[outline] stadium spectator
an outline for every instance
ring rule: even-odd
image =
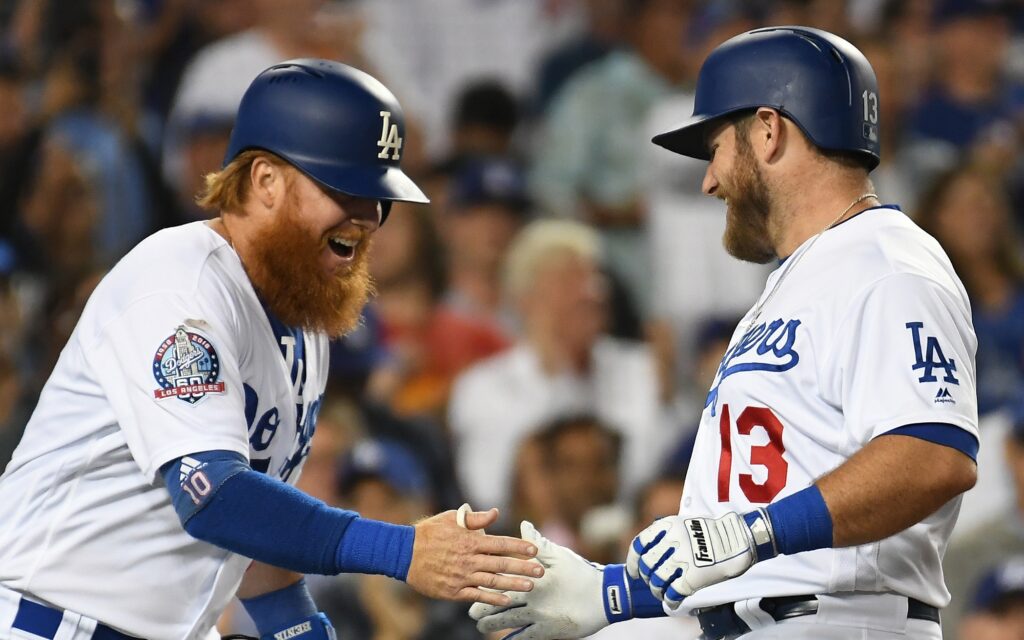
[[[512,160],[492,157],[468,160],[456,171],[450,194],[449,206],[441,217],[441,237],[445,240],[448,269],[448,287],[443,299],[450,308],[467,316],[480,319],[510,331],[515,328],[504,299],[501,281],[501,270],[511,241],[529,214],[529,207],[522,168]]]
[[[607,256],[607,268],[625,283],[637,306],[647,315],[650,280],[648,248],[644,231],[646,220],[641,159],[650,144],[645,125],[650,108],[687,77],[688,63],[683,39],[690,13],[686,0],[631,0],[626,3],[627,46],[586,67],[566,82],[558,95],[554,97],[537,140],[531,184],[538,205],[549,215],[574,218],[600,228]]]
[[[978,346],[977,356],[979,413],[983,414],[999,409],[1019,396],[1024,388],[1024,265],[1021,254],[1022,242],[1016,231],[1005,185],[991,172],[976,166],[964,166],[952,169],[938,176],[930,188],[922,197],[917,216],[920,225],[939,240],[947,252],[970,297]]]
[[[1012,484],[1014,501],[1009,512],[1001,510],[985,521],[973,523],[960,538],[952,542],[946,554],[943,564],[948,587],[952,596],[952,602],[943,610],[942,617],[944,633],[947,640],[954,638],[961,619],[967,613],[971,591],[985,569],[1010,556],[1024,554],[1024,402],[1020,402],[1009,437],[1005,438],[1002,451]],[[974,640],[974,636],[961,636],[963,640]],[[988,496],[975,496],[980,499],[992,498]]]
[[[674,435],[667,408],[661,401],[655,362],[645,345],[613,339],[606,334],[608,289],[599,267],[600,238],[594,231],[577,222],[544,220],[528,224],[512,244],[505,272],[508,295],[520,318],[523,334],[513,349],[478,364],[457,379],[452,394],[449,415],[459,479],[472,503],[509,505],[515,452],[526,438],[552,419],[582,413],[592,414],[620,434],[623,440],[622,491],[627,497],[653,474],[658,465],[657,454]]]
[[[976,583],[969,612],[959,626],[957,638],[961,640],[1018,640],[1024,636],[1024,555],[1007,558],[989,571]]]

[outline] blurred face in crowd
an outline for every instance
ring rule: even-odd
[[[555,339],[566,349],[577,352],[588,352],[598,337],[604,333],[607,323],[609,290],[606,278],[600,271],[596,263],[588,258],[565,250],[549,256],[537,270],[531,288],[525,295],[523,301],[527,325],[540,329]]]
[[[683,482],[676,478],[657,480],[643,492],[639,506],[638,531],[646,527],[656,520],[665,517],[678,514],[683,490]]]
[[[499,203],[481,203],[460,208],[449,213],[447,217],[448,227],[444,236],[449,239],[449,250],[454,263],[471,269],[495,273],[499,271],[508,247],[520,225],[520,220],[515,211]]]
[[[972,613],[964,618],[960,625],[958,637],[971,640],[1019,640],[1024,637],[1024,597],[1017,596],[1011,598],[995,611],[982,611]]]
[[[558,511],[571,524],[578,525],[583,516],[592,508],[613,502],[618,484],[618,463],[615,439],[600,426],[589,422],[581,422],[565,430],[554,440],[548,453],[548,460]]]
[[[33,185],[20,208],[20,217],[23,224],[43,247],[49,265],[56,274],[63,275],[79,273],[88,268],[94,259],[94,233],[100,210],[93,186],[82,172],[76,158],[58,142],[49,139],[43,146]]]
[[[325,190],[294,168],[275,165],[261,158],[253,162],[252,174],[256,192],[250,196],[250,209],[269,208],[268,214],[252,220],[256,226],[249,240],[245,265],[250,278],[271,310],[286,324],[339,336],[355,327],[371,290],[368,262],[371,236],[379,227],[380,209],[377,201]]]
[[[659,71],[673,81],[678,81],[684,76],[687,66],[687,60],[684,44],[685,33],[689,20],[690,9],[688,0],[648,0],[645,7],[632,17],[632,27],[631,40],[637,51]]]
[[[998,15],[959,16],[937,30],[937,49],[940,59],[944,61],[938,68],[939,80],[944,76],[942,72],[946,65],[956,65],[961,68],[968,67],[983,80],[995,80],[1004,65],[1009,41],[1009,31],[1007,21]]]
[[[776,257],[769,227],[770,193],[764,177],[756,161],[748,136],[741,126],[728,122],[713,129],[708,138],[708,146],[711,156],[702,186],[703,193],[723,200],[726,205],[726,228],[723,240],[726,250],[733,256],[741,260],[763,264]]]
[[[936,236],[955,260],[974,261],[991,257],[998,247],[1001,235],[1006,231],[1008,216],[1008,205],[997,183],[975,172],[967,171],[955,176],[945,189],[945,193],[939,198],[936,210],[929,213],[934,216]]]
[[[356,482],[347,495],[345,502],[350,509],[359,513],[362,517],[374,519],[395,524],[409,524],[426,512],[427,508],[424,502],[418,498],[400,493],[390,484],[375,476],[368,476]]]

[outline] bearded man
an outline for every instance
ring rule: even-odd
[[[371,287],[366,264],[371,239],[395,200],[427,202],[422,192],[400,169],[405,120],[394,96],[371,76],[332,61],[305,59],[276,64],[255,79],[242,100],[223,169],[208,177],[200,205],[221,211],[218,218],[161,231],[143,241],[113,268],[96,289],[45,387],[20,444],[0,482],[0,636],[76,640],[185,639],[218,637],[213,624],[236,593],[265,638],[333,639],[332,626],[310,598],[302,574],[378,573],[406,581],[425,596],[508,604],[508,597],[476,587],[525,590],[533,583],[515,575],[541,574],[521,558],[535,554],[534,544],[477,531],[495,520],[497,512],[443,513],[408,527],[381,523],[321,503],[293,488],[309,449],[328,369],[327,341],[354,328]]]

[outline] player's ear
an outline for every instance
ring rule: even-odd
[[[250,165],[250,190],[255,200],[268,209],[272,209],[277,202],[282,198],[285,184],[283,172],[280,167],[261,156],[257,156]]]
[[[777,159],[784,147],[786,133],[782,115],[777,110],[767,107],[763,107],[758,109],[754,115],[753,123],[749,131],[751,146],[764,162],[769,163]]]

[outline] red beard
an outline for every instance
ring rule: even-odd
[[[296,201],[291,199],[272,224],[255,234],[250,247],[253,258],[251,265],[246,265],[249,277],[264,303],[277,318],[286,325],[326,334],[331,337],[339,337],[356,328],[364,306],[374,290],[367,262],[372,238],[368,232],[359,243],[349,268],[338,275],[325,274],[319,260],[326,239],[314,235],[298,221]]]

